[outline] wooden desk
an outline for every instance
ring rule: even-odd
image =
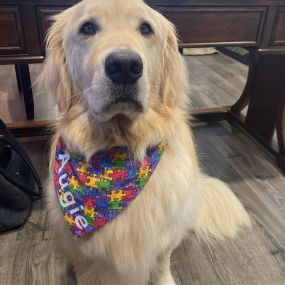
[[[278,165],[285,171],[285,44],[285,0],[159,0],[147,0],[146,2],[163,13],[176,24],[181,41],[181,47],[214,46],[241,46],[250,47],[250,53],[251,61],[247,84],[238,102],[230,107],[223,107],[216,109],[200,110],[194,113],[194,117],[198,120],[221,119],[233,120],[237,121],[253,135],[276,156]],[[49,17],[80,1],[68,0],[0,0],[0,64],[15,64],[16,67],[19,91],[24,93],[26,110],[28,119],[33,119],[33,101],[29,76],[28,63],[42,62],[44,58],[44,37],[50,24]],[[29,121],[13,126],[14,131],[23,134],[33,130],[34,121]],[[277,132],[278,146],[272,145],[272,138],[275,130]],[[248,112],[246,117],[241,116],[241,111],[248,105]],[[35,126],[39,130],[39,121]],[[19,126],[27,126],[24,130]]]

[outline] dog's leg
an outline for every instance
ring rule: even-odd
[[[240,202],[227,185],[221,181],[217,179],[205,177],[202,177],[201,185],[202,189],[201,203],[198,209],[197,218],[194,226],[194,230],[198,236],[205,240],[212,237],[216,238],[229,237],[234,237],[241,226],[250,226],[250,220],[246,211]]]
[[[171,251],[168,251],[160,255],[157,261],[157,265],[155,273],[152,279],[152,284],[155,285],[175,285],[175,282],[172,276],[170,269],[170,261]]]

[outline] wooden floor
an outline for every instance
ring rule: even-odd
[[[234,104],[240,96],[245,86],[248,72],[248,66],[242,64],[237,61],[222,54],[211,54],[213,55],[191,56],[185,57],[189,73],[189,81],[190,95],[193,109],[202,108],[208,108],[225,106],[229,106]]]
[[[172,272],[178,285],[231,285],[285,285],[285,179],[275,166],[271,157],[242,131],[237,126],[232,126],[225,122],[218,122],[202,125],[193,129],[202,167],[206,173],[219,178],[228,183],[250,213],[253,223],[253,229],[247,229],[242,231],[237,239],[231,240],[217,241],[210,245],[198,241],[192,233],[172,255]],[[71,285],[76,284],[72,270],[62,254],[56,247],[47,223],[47,214],[44,202],[42,200],[34,203],[33,211],[27,223],[21,228],[12,232],[0,235],[0,285]],[[36,141],[32,143],[24,143],[42,177],[46,177],[47,165],[47,146]]]

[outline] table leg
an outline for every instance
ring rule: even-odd
[[[284,116],[285,94],[285,54],[279,53],[264,53],[261,51],[257,51],[256,69],[254,79],[252,83],[252,91],[250,95],[249,102],[248,112],[246,116],[245,123],[252,131],[257,136],[261,138],[267,145],[271,145],[275,130],[277,129],[279,145],[281,148],[277,156],[278,162],[285,161],[284,142]],[[285,164],[283,163],[283,169],[285,172]],[[281,163],[278,164],[282,167]]]
[[[17,79],[19,93],[23,94],[25,107],[27,119],[34,119],[34,106],[33,95],[32,91],[30,75],[29,68],[28,64],[16,64],[15,67]]]
[[[280,108],[277,121],[277,128],[276,128],[279,145],[279,151],[280,155],[278,158],[277,162],[279,167],[285,172],[285,104],[282,105],[284,106],[280,106]]]
[[[256,75],[256,73],[257,59],[258,59],[256,51],[253,49],[250,50],[249,59],[249,68],[247,81],[245,87],[241,96],[237,102],[231,107],[231,112],[235,113],[236,115],[240,115],[241,111],[249,104],[250,97],[253,92],[253,83],[255,79]]]

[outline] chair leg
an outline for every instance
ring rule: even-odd
[[[278,118],[277,125],[276,129],[279,146],[279,154],[277,158],[277,161],[278,165],[283,172],[285,173],[285,103],[284,101],[283,106],[280,106],[280,110]]]
[[[19,93],[23,95],[24,99],[25,108],[26,112],[26,116],[28,120],[34,119],[34,107],[33,94],[32,90],[31,83],[29,68],[28,64],[16,64],[15,67],[17,79]]]

